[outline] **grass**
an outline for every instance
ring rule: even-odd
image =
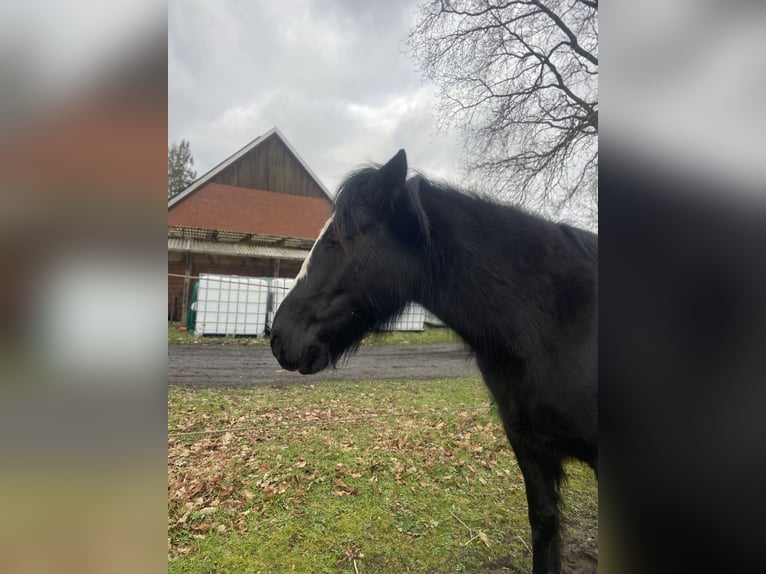
[[[418,332],[384,332],[371,334],[363,340],[362,345],[393,345],[447,343],[459,341],[459,337],[451,330],[447,328],[437,328],[426,326],[423,332]],[[168,344],[257,345],[268,345],[268,338],[244,337],[222,337],[212,336],[196,337],[190,332],[179,329],[180,325],[176,323],[168,323]]]
[[[501,560],[527,572],[532,566],[523,479],[481,382],[473,378],[436,381],[333,383],[280,388],[222,389],[169,388],[168,499],[169,573],[390,572],[476,572]],[[590,470],[578,464],[568,465],[569,480],[564,490],[566,520],[575,527],[595,514],[597,503],[596,485]]]

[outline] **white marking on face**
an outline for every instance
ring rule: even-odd
[[[308,272],[309,263],[314,250],[319,243],[332,222],[334,217],[333,213],[329,218],[320,232],[308,255],[303,262],[299,272],[295,278],[294,282],[288,293],[293,289],[298,282],[307,276]]]

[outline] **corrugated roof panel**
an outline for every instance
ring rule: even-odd
[[[311,249],[315,240],[258,233],[236,232],[227,231],[216,229],[210,229],[179,226],[168,226],[168,237],[206,241],[223,242],[245,242],[261,244],[272,244],[276,246],[303,249]]]
[[[207,241],[168,237],[168,250],[173,251],[214,254],[215,255],[226,255],[246,257],[255,257],[275,259],[296,260],[302,261],[310,254],[309,250],[270,246],[235,243],[221,243],[213,241]]]

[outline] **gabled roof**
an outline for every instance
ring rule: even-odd
[[[272,135],[276,135],[289,150],[320,188],[330,201],[332,201],[332,197],[325,186],[278,129],[275,127],[255,139],[210,170],[168,201],[168,208],[172,207],[213,179],[217,175],[226,168],[251,151],[266,140]]]
[[[195,200],[181,203],[168,212],[168,225],[229,231],[245,233],[268,234],[278,236],[311,239],[316,239],[332,210],[332,204],[324,199],[214,183],[209,183],[200,187],[195,196]]]

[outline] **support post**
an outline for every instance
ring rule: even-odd
[[[192,270],[191,254],[188,251],[184,253],[184,271],[183,290],[182,305],[181,322],[185,324],[189,307],[190,282],[190,278]]]

